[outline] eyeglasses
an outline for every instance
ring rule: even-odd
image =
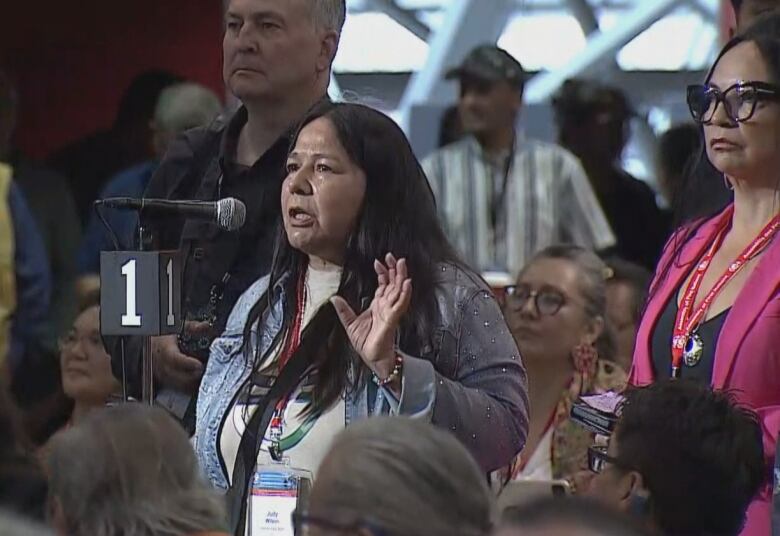
[[[607,463],[608,463],[620,468],[627,468],[624,464],[617,459],[607,454],[608,447],[601,445],[594,445],[588,448],[588,467],[590,471],[597,474],[603,471]]]
[[[58,345],[60,352],[73,350],[78,343],[82,343],[83,348],[92,349],[103,349],[103,343],[99,334],[95,333],[83,334],[79,334],[72,330],[58,339]]]
[[[382,528],[377,525],[366,520],[361,520],[351,523],[341,523],[321,517],[311,515],[306,512],[300,512],[296,510],[292,512],[292,520],[295,536],[308,536],[313,533],[311,529],[315,528],[332,532],[346,534],[354,534],[361,530],[368,532],[373,536],[382,536],[386,533]]]
[[[536,310],[538,314],[546,316],[552,316],[556,314],[566,302],[565,296],[558,291],[550,288],[543,288],[539,290],[532,290],[529,285],[522,284],[520,285],[513,285],[505,287],[505,303],[513,309],[520,309],[525,306],[529,299],[533,299]]]
[[[756,81],[752,82],[739,82],[722,91],[716,87],[698,84],[687,86],[687,101],[691,115],[696,122],[703,124],[711,122],[719,103],[723,103],[724,109],[728,117],[735,123],[747,121],[753,116],[758,102],[762,100],[780,101],[780,86],[764,82]]]

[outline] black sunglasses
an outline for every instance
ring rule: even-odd
[[[697,84],[688,86],[687,91],[687,101],[690,112],[695,121],[702,124],[706,124],[712,121],[718,105],[722,103],[729,119],[735,123],[747,121],[752,117],[759,101],[780,101],[780,86],[760,81],[739,82],[724,90],[708,85]]]
[[[520,285],[511,285],[504,288],[505,296],[504,300],[507,305],[514,309],[520,309],[524,307],[529,299],[533,299],[536,310],[539,315],[548,316],[552,316],[558,313],[558,312],[566,302],[566,298],[562,293],[551,288],[542,288],[539,290],[532,290],[529,285],[522,284]]]
[[[305,536],[309,533],[309,529],[313,527],[344,534],[355,533],[362,529],[368,532],[374,536],[384,536],[385,532],[381,527],[367,520],[362,519],[352,523],[341,523],[321,517],[311,515],[306,512],[300,512],[296,510],[292,513],[292,520],[295,536]]]

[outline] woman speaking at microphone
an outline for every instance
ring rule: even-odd
[[[773,16],[730,41],[721,52],[704,84],[688,88],[688,103],[694,119],[703,126],[707,156],[733,192],[733,202],[712,216],[687,224],[675,233],[662,256],[638,333],[630,382],[639,385],[670,376],[694,379],[711,384],[716,389],[731,389],[740,402],[756,410],[762,421],[767,459],[773,459],[780,423],[780,237],[780,76],[780,18]],[[751,505],[743,534],[764,535],[771,533],[768,489]]]
[[[206,474],[216,487],[229,491],[229,500],[233,505],[237,495],[251,496],[237,503],[253,517],[264,484],[287,469],[315,473],[333,438],[352,421],[380,414],[404,415],[429,421],[456,434],[486,473],[508,465],[525,442],[528,421],[525,371],[518,350],[489,287],[457,259],[437,221],[433,198],[425,176],[401,130],[386,116],[362,105],[321,104],[305,119],[292,144],[281,198],[283,223],[270,276],[257,281],[236,303],[224,333],[212,345],[210,359],[201,385],[197,409],[196,450]]]

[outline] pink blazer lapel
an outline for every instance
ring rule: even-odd
[[[780,265],[780,237],[774,238],[745,284],[727,317],[718,340],[716,352],[712,383],[714,388],[723,388],[733,367],[741,345],[751,327],[758,317],[762,310],[780,285],[780,277],[777,272]]]

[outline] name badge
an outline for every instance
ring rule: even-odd
[[[258,467],[253,476],[250,486],[247,510],[248,520],[247,525],[247,536],[294,536],[295,532],[292,519],[292,515],[296,508],[303,507],[308,499],[309,492],[311,488],[312,477],[310,472],[292,468],[283,464],[270,464],[272,465]]]

